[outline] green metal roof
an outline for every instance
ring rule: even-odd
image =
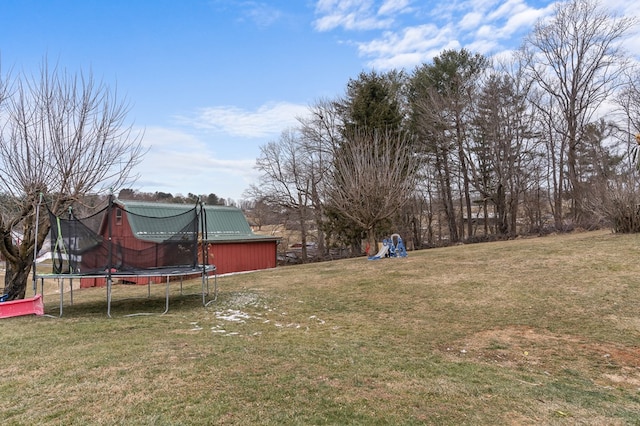
[[[114,201],[123,207],[125,211],[132,213],[127,215],[132,231],[137,238],[156,242],[164,240],[170,235],[180,232],[189,222],[193,217],[189,215],[182,215],[196,208],[199,213],[200,206],[189,204],[176,204],[121,200]],[[214,205],[210,206],[204,205],[204,214],[200,218],[206,226],[204,240],[211,242],[231,242],[269,240],[274,241],[278,238],[254,234],[241,210],[234,207]],[[145,220],[145,217],[164,218],[166,220]],[[197,231],[200,235],[202,229],[202,221],[197,225]]]

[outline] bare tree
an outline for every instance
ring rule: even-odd
[[[471,181],[467,155],[465,149],[468,141],[471,121],[480,77],[489,64],[486,57],[463,50],[446,50],[433,60],[433,64],[424,64],[415,71],[412,78],[412,102],[414,127],[421,136],[425,153],[435,156],[435,165],[438,170],[444,209],[449,226],[449,238],[454,242],[465,235],[464,216],[468,217],[466,231],[469,238],[473,232],[471,223],[472,203],[470,188]],[[452,185],[457,177],[460,190],[459,203],[459,227],[456,223],[455,198]]]
[[[640,232],[640,210],[638,169],[640,169],[640,73],[638,69],[630,69],[626,79],[626,86],[618,95],[616,99],[622,113],[618,126],[614,128],[611,124],[603,122],[598,126],[592,126],[591,138],[587,139],[594,151],[593,156],[597,156],[600,161],[589,165],[596,183],[591,190],[597,194],[589,199],[589,205],[597,218],[602,218],[608,222],[614,232]],[[607,152],[612,148],[610,133],[617,135],[618,146],[623,147],[613,155]],[[607,139],[607,146],[603,146],[602,139]],[[616,159],[615,163],[607,159]]]
[[[366,230],[369,244],[374,248],[376,243],[376,229],[384,221],[389,219],[410,200],[416,188],[418,163],[413,148],[413,141],[407,132],[386,132],[379,130],[368,131],[364,130],[355,130],[352,137],[344,141],[339,150],[339,154],[334,156],[334,166],[332,179],[330,204],[341,213]]]
[[[133,168],[142,158],[141,134],[134,133],[132,127],[124,124],[129,109],[105,84],[95,81],[91,74],[73,75],[55,68],[51,69],[44,62],[38,77],[21,76],[6,83],[0,119],[0,192],[13,203],[10,209],[4,204],[0,221],[0,251],[7,261],[4,293],[11,299],[24,298],[30,269],[34,260],[34,254],[42,245],[49,230],[48,215],[42,214],[36,227],[36,208],[43,199],[50,209],[56,214],[62,214],[72,204],[92,192],[104,192],[132,183],[136,179],[131,173]]]
[[[480,192],[485,218],[488,218],[488,206],[492,205],[496,225],[493,231],[499,234],[516,234],[518,213],[521,196],[531,183],[531,168],[536,154],[533,133],[532,109],[527,100],[529,88],[516,63],[513,70],[509,64],[504,64],[503,71],[491,73],[485,81],[479,96],[474,122],[476,128],[474,136],[467,151],[475,188]],[[484,220],[485,233],[490,231],[488,221]]]
[[[630,168],[635,168],[640,169],[640,157],[639,153],[640,147],[640,69],[636,68],[631,71],[626,77],[626,82],[625,87],[618,95],[617,102],[622,112],[625,124],[621,127],[627,146],[628,158]]]
[[[313,209],[313,213],[317,231],[317,251],[321,254],[326,254],[325,235],[324,231],[325,209],[327,182],[333,160],[333,154],[339,143],[341,120],[334,102],[326,100],[319,100],[309,107],[309,116],[299,118],[300,126],[302,150],[307,159],[309,180],[310,180],[310,191],[308,195]]]
[[[300,229],[302,246],[301,250],[302,262],[306,261],[307,255],[308,222],[311,218],[311,203],[310,196],[315,174],[309,164],[309,159],[300,140],[301,136],[296,130],[290,129],[282,132],[279,140],[270,142],[261,147],[261,156],[257,159],[255,167],[262,173],[259,185],[252,185],[248,192],[249,196],[273,206],[287,209],[295,213]]]
[[[425,143],[423,151],[425,167],[434,169],[432,178],[437,182],[437,197],[442,203],[442,209],[448,229],[448,237],[452,242],[456,242],[460,239],[454,203],[456,196],[453,187],[453,172],[452,168],[455,160],[454,147],[447,135],[445,128],[441,124],[441,113],[444,108],[438,108],[440,104],[438,95],[433,89],[428,89],[426,94],[414,103],[414,112],[421,117],[417,121],[417,132]]]
[[[636,22],[635,18],[616,16],[601,7],[597,0],[572,0],[565,3],[559,3],[551,20],[542,20],[537,23],[532,33],[526,38],[523,50],[529,75],[550,99],[541,106],[545,108],[551,105],[557,107],[562,120],[549,120],[548,124],[553,126],[552,133],[560,136],[559,144],[565,157],[558,169],[563,170],[566,165],[568,183],[573,206],[574,219],[578,220],[581,213],[581,187],[577,167],[577,151],[586,125],[592,121],[594,115],[621,81],[620,76],[625,67],[625,55],[621,45],[622,39]]]

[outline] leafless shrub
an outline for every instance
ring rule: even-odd
[[[590,209],[594,215],[604,221],[615,233],[635,233],[640,232],[640,194],[636,183],[631,179],[624,180],[610,181],[598,191],[593,193],[589,203]]]

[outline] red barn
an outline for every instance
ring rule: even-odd
[[[197,251],[197,259],[192,259],[194,263],[203,263],[203,257],[207,258],[206,264],[215,265],[217,274],[223,274],[273,268],[277,266],[277,252],[278,238],[254,234],[241,210],[232,206],[205,206],[199,216],[198,231],[199,247]],[[146,268],[162,267],[162,259],[169,258],[178,259],[182,256],[194,256],[193,250],[181,254],[179,244],[168,247],[158,244],[167,237],[167,233],[174,233],[181,224],[175,223],[181,215],[194,210],[194,205],[172,204],[120,200],[113,200],[114,213],[101,227],[102,236],[109,236],[115,249],[114,257],[117,259],[120,248],[131,249],[144,254],[144,258],[137,259],[139,264]],[[104,278],[82,278],[82,287],[103,285]],[[82,262],[89,261],[86,255]],[[184,262],[189,263],[190,259],[184,258]],[[146,278],[139,283],[148,283]],[[167,220],[146,220],[150,218]],[[166,253],[167,249],[175,252]]]

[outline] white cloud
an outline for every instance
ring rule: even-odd
[[[374,38],[364,41],[351,41],[356,45],[361,56],[368,59],[368,65],[381,69],[402,68],[410,68],[432,59],[446,49],[458,49],[464,47],[473,51],[488,55],[513,48],[521,43],[514,37],[521,37],[532,28],[537,20],[553,12],[553,3],[538,8],[530,5],[524,0],[480,0],[440,2],[436,4],[423,5],[416,2],[412,3],[408,0],[386,0],[379,3],[379,12],[389,13],[396,10],[391,26]],[[350,29],[355,26],[345,24],[347,13],[356,10],[364,11],[362,19],[370,18],[374,1],[338,0],[320,0],[317,4],[316,12],[323,15],[317,22],[325,22],[325,30],[336,28]],[[337,20],[329,25],[330,16]],[[405,13],[404,17],[400,17],[400,13]]]
[[[374,57],[369,63],[376,68],[388,69],[398,67],[407,67],[416,65],[423,61],[432,59],[443,48],[455,48],[459,46],[451,27],[440,28],[431,24],[405,28],[401,33],[389,32],[384,33],[382,38],[366,43],[359,44],[360,55]]]
[[[374,17],[363,17],[355,11],[351,13],[336,13],[324,16],[316,21],[316,29],[319,31],[328,31],[340,27],[342,27],[347,30],[362,30],[381,29],[388,28],[393,20],[389,19],[385,19],[381,20]]]
[[[186,167],[191,171],[200,171],[213,170],[225,172],[231,172],[240,170],[240,174],[246,173],[242,170],[253,166],[255,159],[227,160],[218,159],[215,151],[210,143],[205,143],[200,136],[192,134],[187,131],[158,127],[145,129],[144,144],[150,149],[145,158],[148,166],[158,170],[173,171],[183,171]]]
[[[186,131],[159,127],[145,129],[144,143],[149,149],[142,162],[135,170],[140,176],[133,189],[145,192],[154,192],[158,191],[184,195],[188,193],[201,194],[213,193],[225,198],[240,199],[244,190],[257,179],[257,173],[254,169],[255,161],[255,154],[247,150],[246,157],[236,160],[221,159],[210,142]]]
[[[640,60],[640,23],[637,21],[640,20],[640,2],[627,0],[610,0],[607,4],[608,8],[616,13],[620,18],[627,18],[636,19],[636,24],[624,41],[623,46],[630,54],[635,55],[636,60]]]
[[[504,47],[503,49],[498,42],[488,39],[480,39],[470,43],[466,43],[464,47],[471,52],[480,52],[487,55],[493,56],[500,53],[504,51]]]
[[[282,18],[283,14],[280,10],[263,3],[251,3],[249,8],[246,12],[246,15],[259,27],[263,28],[268,27],[272,25]]]
[[[140,175],[137,189],[144,192],[156,192],[208,194],[213,193],[225,198],[240,199],[244,191],[258,180],[258,173],[254,168],[256,160],[260,153],[255,140],[261,138],[276,138],[284,129],[299,125],[297,118],[308,114],[308,106],[284,102],[271,102],[263,105],[253,111],[236,107],[215,106],[200,109],[192,116],[177,117],[177,122],[181,127],[177,128],[152,127],[145,130],[144,143],[149,149],[142,164],[138,166],[137,171]]]
[[[519,47],[524,36],[530,31],[538,20],[553,15],[557,3],[553,0],[540,1],[524,0],[455,0],[436,2],[421,2],[409,0],[317,0],[315,11],[316,15],[315,28],[320,31],[337,30],[354,31],[354,38],[347,42],[357,46],[359,55],[367,60],[367,65],[380,70],[405,68],[410,69],[424,62],[429,62],[444,50],[465,48],[486,55],[502,55]],[[632,0],[612,0],[604,7],[623,16],[632,17],[640,16],[640,3]],[[637,55],[640,50],[637,35],[633,35],[625,45]],[[370,30],[366,34],[362,30]]]
[[[520,0],[508,0],[508,1],[501,3],[499,7],[487,14],[487,19],[491,21],[508,18],[510,16],[515,12],[520,12],[524,9],[530,9]]]
[[[498,38],[497,35],[497,29],[492,25],[483,25],[478,28],[476,32],[476,36],[482,39],[491,38]]]
[[[399,13],[405,13],[409,11],[409,6],[411,2],[410,0],[385,0],[378,10],[378,15],[389,15]]]
[[[373,0],[319,0],[316,5],[316,13],[319,17],[314,23],[315,30],[323,32],[341,28],[348,30],[367,30],[382,29],[390,27],[394,21],[393,18],[380,18],[375,12]],[[389,3],[401,3],[403,0],[397,0]],[[390,4],[387,9],[395,7],[395,4]]]
[[[282,21],[284,19],[288,18],[287,14],[281,9],[275,7],[267,1],[247,0],[208,0],[209,5],[213,10],[215,14],[234,16],[235,21],[242,23],[246,23],[253,24],[259,28],[264,29]]]
[[[502,34],[507,37],[524,29],[531,29],[540,18],[547,15],[544,10],[538,10],[526,9],[512,15],[507,21],[503,28]]]
[[[346,10],[355,9],[364,10],[371,9],[373,4],[373,0],[318,0],[316,6],[316,12],[324,13],[336,10]]]
[[[179,130],[160,127],[149,127],[144,129],[144,133],[143,144],[149,148],[153,148],[161,150],[168,149],[178,146],[188,150],[200,150],[205,146],[195,136]]]
[[[534,25],[539,19],[549,15],[552,11],[553,7],[538,9],[530,7],[518,0],[506,3],[495,11],[487,16],[488,21],[492,23],[492,34],[482,34],[484,37],[497,39],[510,40],[516,34],[532,29]]]
[[[636,57],[637,60],[640,60],[640,33],[636,33],[629,36],[626,40],[624,47],[629,52]]]
[[[640,2],[633,0],[610,0],[606,3],[608,8],[617,12],[621,16],[632,17],[636,17],[640,16]]]
[[[481,23],[484,17],[483,13],[475,12],[471,12],[466,14],[465,14],[461,20],[459,25],[462,30],[467,30],[475,28]]]
[[[278,134],[286,128],[296,126],[298,117],[302,116],[308,112],[308,107],[304,105],[282,102],[274,102],[260,106],[257,110],[253,111],[231,106],[214,106],[200,109],[194,117],[177,117],[181,123],[191,125],[195,128],[223,132],[233,136],[238,136],[252,138],[258,138]]]

